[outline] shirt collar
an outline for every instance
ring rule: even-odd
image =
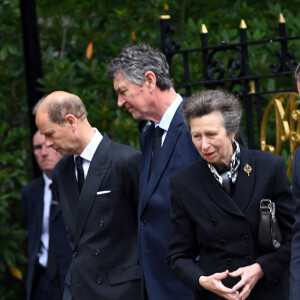
[[[52,179],[51,179],[47,176],[45,172],[43,172],[43,176],[46,188],[47,187],[49,187],[52,182]]]
[[[173,102],[168,108],[164,114],[160,122],[161,123],[156,123],[155,126],[159,126],[166,131],[168,131],[169,128],[172,120],[177,110],[183,99],[182,98],[178,93],[177,96]]]
[[[97,129],[98,128],[93,128],[93,129],[95,133],[93,137],[82,153],[80,155],[82,158],[90,162],[91,162],[92,159],[103,137],[101,134]],[[75,160],[78,155],[74,155],[74,162]]]

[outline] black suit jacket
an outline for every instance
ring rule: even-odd
[[[75,300],[90,299],[140,299],[140,279],[137,248],[137,217],[138,183],[141,159],[140,152],[130,147],[116,143],[110,140],[106,134],[99,145],[91,162],[87,176],[80,195],[78,194],[73,155],[62,158],[55,168],[53,174],[53,182],[54,190],[62,206],[64,218],[67,227],[69,240],[73,250],[73,259],[65,282]]]
[[[293,176],[292,193],[295,206],[294,217],[295,215],[295,223],[293,227],[293,237],[292,244],[291,257],[290,274],[291,272],[290,287],[291,291],[290,296],[290,300],[296,300],[300,299],[300,148],[297,148],[294,154],[293,159],[293,168],[292,166]]]
[[[185,300],[192,299],[193,295],[172,273],[167,264],[166,259],[171,231],[170,212],[171,214],[170,191],[170,175],[180,168],[198,159],[200,156],[197,150],[194,146],[188,129],[185,124],[179,107],[174,115],[161,150],[149,179],[149,171],[152,155],[154,124],[150,125],[141,138],[141,147],[143,155],[143,164],[140,181],[139,220],[139,251],[141,268],[143,279],[147,289],[147,293],[150,300],[164,300],[168,299]]]
[[[180,171],[171,178],[173,211],[172,218],[173,228],[168,259],[172,270],[195,294],[197,299],[214,300],[220,299],[218,296],[202,289],[199,284],[199,277],[203,275],[207,276],[217,272],[232,271],[244,266],[250,265],[256,262],[260,264],[264,272],[264,276],[257,284],[251,292],[250,299],[275,299],[279,300],[288,299],[289,295],[289,280],[288,271],[289,267],[293,217],[293,205],[289,180],[286,175],[284,161],[281,157],[267,152],[247,150],[241,147],[241,163],[236,183],[231,197],[225,192],[210,171],[206,163],[203,159]],[[279,225],[284,235],[284,242],[279,249],[270,253],[264,253],[260,250],[258,242],[258,227],[260,202],[262,198],[270,199],[276,203],[276,213]],[[223,281],[226,286],[231,287],[240,279],[228,278]],[[251,166],[252,170],[248,176],[244,169],[246,164]],[[199,263],[196,259],[200,255]]]
[[[28,255],[27,278],[26,284],[27,292],[27,300],[31,299],[32,290],[34,285],[34,281],[36,273],[37,256],[40,248],[40,238],[42,230],[44,203],[43,199],[44,197],[44,187],[45,185],[43,177],[41,176],[30,183],[21,190],[22,206],[25,222],[28,232]],[[62,292],[64,288],[64,282],[71,259],[72,252],[68,242],[62,216],[60,204],[58,202],[51,212],[50,227],[51,234],[55,237],[55,247],[59,281]]]

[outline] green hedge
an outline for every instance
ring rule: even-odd
[[[56,90],[65,90],[79,95],[87,106],[90,122],[102,131],[107,131],[114,140],[139,148],[139,133],[136,122],[125,110],[117,108],[116,102],[117,96],[113,90],[112,83],[105,78],[105,72],[108,60],[117,55],[124,46],[145,41],[160,49],[161,41],[159,21],[160,14],[171,14],[171,23],[177,27],[173,38],[180,41],[183,48],[201,46],[200,41],[201,24],[205,23],[209,33],[209,43],[212,45],[224,40],[231,42],[239,40],[239,26],[241,19],[245,19],[248,27],[249,39],[255,40],[267,37],[277,32],[277,19],[280,12],[285,16],[289,35],[298,35],[300,27],[300,19],[298,11],[298,0],[287,1],[284,5],[265,0],[257,2],[250,1],[214,0],[209,1],[187,0],[179,1],[171,0],[166,3],[160,0],[139,1],[117,0],[113,1],[103,0],[78,1],[72,0],[36,0],[41,50],[44,76],[39,80],[43,86],[42,91],[46,94]],[[0,76],[1,80],[0,97],[1,122],[0,127],[1,148],[0,155],[0,253],[0,299],[23,299],[26,265],[26,234],[23,228],[19,194],[20,189],[32,179],[32,158],[27,105],[19,5],[19,0],[2,0],[0,4]],[[259,49],[252,53],[250,59],[256,62],[256,72],[264,72],[268,61],[267,49]],[[196,77],[202,67],[196,57],[193,63],[192,72]],[[94,47],[90,60],[86,56],[86,50],[91,41]],[[180,67],[174,69],[174,74],[180,73]],[[266,84],[272,86],[272,81]]]

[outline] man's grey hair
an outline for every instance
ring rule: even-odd
[[[68,113],[74,115],[77,119],[84,120],[87,116],[87,112],[85,107],[81,99],[77,96],[73,94],[69,94],[62,97],[58,97],[53,101],[45,101],[45,107],[43,107],[48,113],[49,118],[51,122],[58,124],[61,126],[65,126],[65,117]],[[33,113],[35,116],[40,107],[48,96],[45,96],[39,100],[33,109]]]
[[[115,76],[120,72],[129,81],[141,86],[146,80],[145,75],[146,71],[151,71],[155,74],[156,78],[156,85],[162,90],[167,90],[174,86],[173,85],[169,72],[169,66],[167,61],[165,55],[158,50],[151,47],[150,45],[142,43],[142,44],[126,47],[122,50],[118,57],[114,59],[109,63],[106,74],[107,78],[114,81]]]
[[[219,90],[205,90],[200,92],[196,92],[191,96],[184,101],[181,110],[183,114],[186,124],[190,130],[190,118],[201,117],[211,113],[214,111],[219,111],[222,113],[224,120],[224,126],[227,132],[236,134],[239,128],[242,112],[242,107],[238,99],[231,93],[225,91]]]
[[[296,82],[299,81],[300,81],[300,62],[296,68],[295,73],[295,78]]]

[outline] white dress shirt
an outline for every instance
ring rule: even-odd
[[[44,171],[43,176],[45,184],[44,189],[44,200],[43,198],[44,203],[43,218],[42,229],[42,233],[40,238],[41,242],[41,245],[39,253],[39,264],[46,268],[47,264],[48,257],[49,239],[49,227],[50,209],[52,198],[52,191],[50,188],[50,184],[52,184],[52,179],[48,178]]]
[[[86,178],[91,161],[99,145],[103,138],[103,137],[99,131],[95,128],[93,128],[93,129],[95,133],[93,137],[82,153],[80,155],[83,159],[83,163],[82,163],[84,174],[84,178]],[[75,164],[75,168],[76,180],[77,178],[77,173],[76,166]],[[74,155],[74,163],[75,161],[75,160],[78,155]]]
[[[165,139],[169,128],[173,118],[175,114],[177,109],[183,100],[181,96],[178,93],[177,96],[175,100],[173,102],[168,108],[164,114],[160,122],[161,123],[155,123],[155,127],[159,126],[160,128],[164,129],[165,132],[164,133],[162,136],[162,146],[163,144]]]

